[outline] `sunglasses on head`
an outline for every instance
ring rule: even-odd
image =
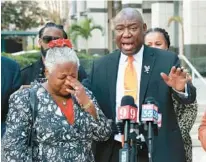
[[[43,42],[47,44],[48,43],[53,40],[56,40],[60,38],[60,37],[47,36],[43,36],[42,38]]]

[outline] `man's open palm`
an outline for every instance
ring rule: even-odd
[[[187,80],[186,76],[187,72],[186,70],[182,70],[181,68],[176,68],[174,65],[171,69],[171,70],[169,74],[170,75],[164,74],[166,73],[161,73],[161,76],[167,85],[173,88],[178,91],[182,91],[183,92],[185,88],[185,83],[186,85]]]

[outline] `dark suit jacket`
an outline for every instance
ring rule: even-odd
[[[21,86],[20,69],[19,65],[14,61],[8,58],[1,56],[1,121],[4,122],[5,122],[7,113],[8,111],[8,101],[11,94],[15,91]]]
[[[41,58],[38,61],[26,67],[21,70],[22,81],[22,85],[30,85],[30,83],[37,79],[37,80],[42,78],[46,78],[45,77],[44,73],[45,67]],[[80,82],[84,79],[87,78],[87,75],[83,67],[80,65],[78,73],[78,79]]]
[[[175,93],[171,88],[166,85],[160,75],[161,72],[168,74],[173,65],[179,66],[179,60],[176,54],[170,52],[152,48],[145,46],[143,54],[142,70],[140,88],[140,104],[139,111],[141,111],[141,106],[144,102],[145,98],[150,96],[154,97],[159,104],[159,112],[162,113],[163,118],[162,121],[162,127],[159,131],[158,136],[154,137],[153,157],[154,161],[152,162],[184,162],[185,157],[182,139],[179,127],[176,118],[175,112],[173,106],[171,94]],[[90,78],[91,89],[105,115],[109,118],[115,121],[116,113],[115,107],[116,95],[116,83],[117,79],[118,67],[120,55],[120,51],[117,50],[112,53],[95,61],[94,61]],[[188,85],[188,89],[189,95],[187,99],[181,98],[175,94],[176,97],[183,103],[190,103],[195,101],[196,95],[196,90],[192,85]],[[146,74],[144,66],[150,66],[150,72]],[[101,148],[97,148],[96,152],[101,151]]]

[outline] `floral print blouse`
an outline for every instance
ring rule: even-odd
[[[53,162],[94,162],[94,159],[91,147],[93,140],[98,141],[107,141],[111,134],[111,122],[105,116],[98,106],[97,102],[91,92],[85,88],[88,95],[95,105],[97,113],[97,119],[94,119],[89,113],[84,111],[74,100],[74,107],[75,121],[73,125],[70,125],[58,106],[51,97],[49,93],[44,89],[40,83],[36,83],[30,88],[35,88],[38,101],[36,122],[33,124],[34,136],[32,137],[33,147],[32,161]],[[29,89],[20,89],[11,96],[9,103],[9,111],[7,119],[7,129],[2,141],[2,150],[3,158],[7,161],[27,162],[31,158],[30,155],[28,143],[28,135],[31,129],[31,124],[32,118],[29,97]]]

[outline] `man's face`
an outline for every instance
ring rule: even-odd
[[[133,55],[139,51],[141,47],[144,43],[144,33],[146,30],[146,24],[144,24],[140,21],[137,18],[124,15],[119,17],[115,20],[115,37],[116,43],[118,47],[124,54],[129,55]]]
[[[39,43],[41,47],[41,51],[44,57],[45,57],[47,49],[49,48],[48,45],[48,44],[51,40],[60,39],[58,38],[63,38],[63,34],[62,30],[59,29],[54,27],[48,27],[46,28],[45,28],[41,38],[39,38]]]

